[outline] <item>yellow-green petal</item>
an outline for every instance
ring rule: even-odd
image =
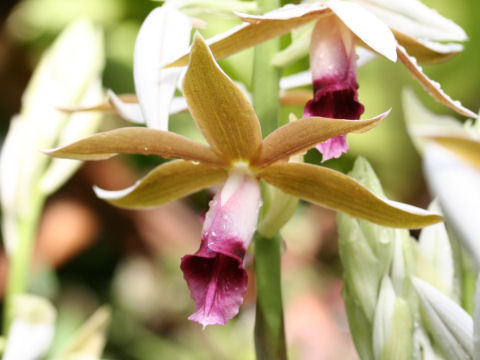
[[[276,130],[265,139],[253,163],[260,168],[282,159],[287,159],[292,155],[304,152],[322,142],[333,137],[346,134],[350,132],[361,133],[369,130],[377,125],[389,114],[390,110],[374,118],[366,120],[350,120],[316,117],[311,117],[298,120],[289,123]]]
[[[220,59],[231,55],[243,50],[257,45],[270,39],[287,33],[292,30],[316,19],[323,14],[329,12],[329,9],[324,6],[310,6],[309,11],[297,12],[295,11],[290,14],[284,10],[284,18],[270,18],[268,12],[264,17],[260,16],[250,16],[242,14],[238,14],[242,20],[248,23],[237,26],[226,32],[212,38],[207,41],[215,58]],[[168,67],[179,66],[185,66],[188,62],[188,54],[186,54],[166,66]]]
[[[94,188],[97,196],[119,207],[134,208],[147,208],[157,206],[185,196],[225,181],[229,172],[222,167],[207,164],[188,162],[181,160],[177,160],[158,166],[135,184],[129,188],[117,191],[109,191],[98,188]]]
[[[252,106],[244,94],[222,70],[217,64],[204,40],[200,35],[196,34],[192,48],[190,62],[183,83],[183,92],[190,111],[196,123],[207,141],[218,155],[225,159],[230,161],[250,159],[261,143],[262,138],[260,125]]]
[[[449,108],[461,115],[472,118],[476,118],[478,116],[470,110],[461,105],[459,101],[452,100],[441,88],[439,84],[433,81],[423,72],[421,67],[417,63],[416,59],[411,57],[402,46],[397,46],[397,55],[401,62],[405,65],[412,75],[436,101]]]
[[[126,127],[93,135],[68,145],[55,149],[44,151],[48,155],[61,158],[84,160],[103,160],[119,154],[133,154],[156,155],[166,158],[178,158],[209,163],[222,164],[222,162],[209,147],[193,141],[185,137],[171,132],[139,127]]]
[[[478,169],[480,170],[480,141],[475,139],[465,137],[455,136],[430,136],[425,138],[434,141],[452,151],[463,159],[467,161]]]
[[[279,188],[285,192],[311,202],[381,225],[398,228],[419,228],[442,221],[442,216],[405,204],[379,198],[355,180],[337,171],[322,167],[309,164],[291,163],[277,163],[263,169],[258,173],[265,181]]]
[[[89,106],[68,106],[70,107],[61,106],[57,107],[58,110],[64,112],[69,113],[84,112],[97,111],[118,112],[110,96],[110,98],[107,101],[97,104]],[[124,103],[133,104],[138,104],[138,98],[133,94],[123,94],[119,95],[115,95],[118,99]],[[113,93],[110,90],[109,93]]]

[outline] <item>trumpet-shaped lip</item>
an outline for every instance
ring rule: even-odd
[[[203,237],[201,247],[195,254],[184,256],[181,261],[181,266],[197,311],[188,318],[205,326],[218,324],[223,325],[238,313],[238,308],[242,304],[244,295],[246,291],[248,278],[247,273],[243,266],[243,257],[246,251],[241,242],[235,239],[223,239],[222,249],[213,250],[207,237]]]
[[[202,242],[200,248],[195,254],[185,256],[182,260],[181,267],[191,292],[197,311],[189,318],[200,323],[204,326],[216,324],[224,324],[237,313],[247,287],[247,274],[243,266],[243,258],[250,241],[256,228],[261,199],[260,189],[257,181],[240,172],[233,172],[211,202],[204,224],[202,234]]]

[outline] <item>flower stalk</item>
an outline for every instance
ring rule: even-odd
[[[281,75],[281,69],[272,65],[272,58],[280,49],[280,42],[279,38],[274,38],[266,42],[255,47],[254,56],[252,85],[253,105],[261,124],[263,136],[267,136],[278,127],[279,88],[279,83]],[[280,7],[280,0],[257,0],[258,7],[263,11],[267,12]]]
[[[17,296],[25,293],[28,289],[29,277],[30,273],[36,234],[42,208],[45,198],[37,190],[31,201],[31,208],[28,215],[24,217],[18,225],[18,238],[17,249],[9,258],[9,263],[6,289],[4,305],[4,314],[3,335],[8,334],[9,328],[13,318],[13,299]]]
[[[255,237],[255,269],[257,288],[257,295],[255,329],[255,346],[257,359],[287,359],[287,354],[284,328],[282,296],[281,289],[281,246],[282,242],[280,236],[266,237],[257,233]],[[271,61],[273,57],[280,49],[280,42],[278,37],[256,47],[254,54],[253,77],[252,81],[253,91],[253,105],[261,124],[263,136],[267,136],[278,127],[279,87],[281,72],[279,68],[272,66]],[[258,7],[264,11],[270,11],[281,6],[279,0],[257,0]]]
[[[255,346],[257,359],[287,359],[287,354],[284,328],[283,307],[281,285],[281,266],[282,240],[279,235],[269,238],[264,237],[257,232],[255,236],[255,266],[257,293],[255,328]]]

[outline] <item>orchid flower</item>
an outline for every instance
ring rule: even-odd
[[[100,121],[99,113],[66,115],[55,108],[60,104],[74,105],[98,102],[102,97],[101,83],[99,77],[104,65],[103,42],[102,34],[90,21],[82,20],[73,23],[60,35],[42,57],[23,95],[21,112],[12,119],[11,126],[5,139],[0,158],[0,201],[3,213],[2,226],[6,248],[9,255],[13,254],[18,246],[22,223],[31,222],[31,218],[39,215],[34,213],[36,198],[43,199],[61,186],[76,170],[81,164],[77,162],[65,162],[61,160],[50,161],[39,153],[39,149],[65,144],[95,132]]]
[[[95,188],[97,195],[115,205],[132,208],[146,208],[159,205],[217,184],[224,184],[212,202],[204,224],[201,247],[196,254],[182,258],[182,268],[197,309],[192,319],[204,325],[223,324],[237,313],[246,289],[246,275],[243,265],[243,258],[256,225],[260,201],[259,180],[261,179],[288,194],[380,224],[396,227],[421,227],[442,220],[438,215],[407,205],[380,198],[372,193],[355,180],[339,172],[319,166],[288,161],[291,156],[300,153],[329,138],[351,132],[363,132],[378,124],[389,112],[371,119],[353,122],[348,120],[317,117],[308,117],[294,121],[276,130],[263,140],[259,121],[250,103],[243,93],[218,66],[209,48],[201,36],[196,34],[188,67],[183,82],[183,92],[194,120],[209,145],[202,145],[180,135],[165,131],[139,127],[123,128],[97,134],[63,147],[47,151],[47,154],[57,157],[87,160],[101,160],[120,154],[140,153],[181,159],[161,164],[133,186],[123,190],[111,191]]]
[[[447,116],[440,116],[429,111],[409,92],[405,92],[403,99],[407,128],[414,143],[423,156],[425,176],[433,194],[438,197],[439,202],[452,228],[469,251],[477,268],[480,267],[480,248],[478,244],[478,237],[479,229],[478,214],[480,210],[480,157],[480,123],[477,118],[475,123],[468,122],[464,125],[454,118]]]
[[[290,31],[308,23],[315,22],[310,43],[310,62],[313,79],[314,97],[305,107],[304,116],[322,116],[354,120],[359,119],[364,107],[358,102],[356,75],[355,45],[361,46],[394,62],[399,58],[411,73],[436,100],[462,115],[472,117],[473,113],[458,102],[453,100],[441,90],[439,85],[428,78],[409,52],[418,57],[420,61],[434,62],[448,58],[461,49],[461,45],[455,44],[444,45],[431,41],[416,40],[416,36],[430,39],[465,40],[466,36],[461,28],[415,0],[409,0],[405,6],[412,11],[412,16],[400,3],[375,0],[352,2],[331,0],[323,2],[319,2],[297,5],[288,5],[260,16],[241,14],[237,14],[245,23],[210,39],[208,42],[216,58],[222,58]],[[341,136],[328,140],[317,147],[323,153],[323,160],[339,156],[348,149],[345,137]],[[168,67],[187,65],[188,54],[171,63]]]

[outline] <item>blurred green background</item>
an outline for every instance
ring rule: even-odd
[[[149,157],[121,157],[105,161],[87,164],[56,194],[48,201],[39,231],[32,292],[50,297],[59,311],[55,347],[61,347],[66,338],[98,305],[106,303],[113,305],[113,318],[105,355],[105,359],[253,359],[253,338],[255,290],[251,263],[249,290],[240,314],[225,327],[210,327],[202,332],[200,326],[187,320],[194,308],[179,268],[181,256],[195,251],[200,241],[201,217],[207,208],[209,196],[206,192],[148,211],[129,211],[116,209],[96,199],[91,190],[93,184],[112,189],[128,186],[160,160]],[[104,29],[107,59],[104,75],[104,86],[118,93],[133,93],[132,58],[136,34],[143,19],[159,2],[144,0],[3,0],[0,6],[0,133],[5,136],[11,116],[19,111],[22,92],[41,53],[67,24],[77,17],[88,16]],[[336,242],[335,213],[321,208],[302,204],[283,232],[286,250],[283,259],[287,334],[293,359],[356,359],[340,295],[341,275]],[[422,175],[420,160],[406,134],[401,105],[402,88],[411,86],[428,107],[439,113],[452,113],[430,99],[401,64],[393,64],[384,59],[376,59],[359,69],[360,99],[366,106],[365,117],[371,117],[392,107],[392,114],[377,128],[363,135],[349,135],[351,151],[340,160],[332,160],[324,164],[346,172],[360,153],[371,162],[390,197],[424,207],[430,200]],[[447,93],[475,112],[480,106],[480,73],[480,28],[478,21],[480,3],[475,0],[452,1],[442,0],[424,0],[425,4],[436,9],[462,26],[470,37],[464,51],[446,63],[424,66],[426,73],[441,84]],[[248,50],[220,63],[233,78],[250,85],[252,51]],[[207,37],[233,26],[238,20],[226,14],[203,13],[197,15],[209,24],[202,31]],[[198,134],[189,115],[180,115],[171,120],[171,129],[198,139]],[[125,122],[113,116],[105,116],[104,128],[126,126]],[[5,255],[0,258],[0,286],[3,292],[6,267]],[[303,70],[308,64],[305,58],[287,71]],[[307,161],[319,162],[319,155],[313,150],[307,154]],[[290,110],[301,116],[302,108],[289,108],[281,113],[285,118]]]

